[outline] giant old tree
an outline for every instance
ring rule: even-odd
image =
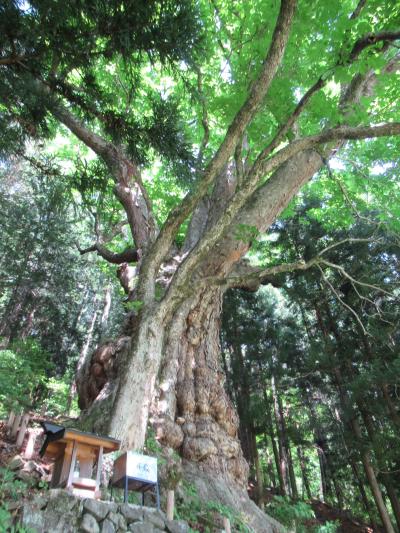
[[[179,450],[184,457],[219,471],[227,471],[241,485],[248,471],[237,438],[238,418],[225,392],[219,356],[219,328],[222,296],[228,287],[256,289],[260,282],[275,272],[308,266],[301,263],[254,267],[245,258],[255,236],[266,231],[294,197],[345,144],[383,136],[394,143],[400,127],[396,121],[398,89],[398,40],[400,36],[400,6],[383,0],[330,2],[289,0],[230,2],[223,0],[81,1],[35,0],[28,2],[5,0],[0,6],[0,80],[2,152],[23,154],[28,141],[46,139],[60,131],[73,136],[92,151],[86,165],[77,169],[74,178],[84,193],[100,200],[91,204],[95,214],[93,242],[80,251],[97,254],[116,266],[130,303],[130,315],[119,339],[105,343],[79,368],[78,385],[86,428],[105,431],[121,439],[125,447],[141,447],[150,417],[163,443]],[[117,199],[119,208],[106,218],[102,209],[111,194]],[[112,237],[125,236],[126,248],[115,248]]]

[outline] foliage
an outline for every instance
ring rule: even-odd
[[[220,521],[222,516],[229,518],[233,531],[237,531],[245,533],[250,532],[250,530],[240,515],[232,509],[218,502],[211,501],[203,502],[199,496],[196,487],[192,484],[184,480],[181,488],[176,499],[176,515],[177,519],[187,521],[191,527],[190,531],[197,531],[200,526],[205,533],[211,533],[214,529],[216,520]]]
[[[331,522],[327,522],[324,524],[319,526],[315,529],[315,533],[336,533],[337,529],[341,526],[340,525],[339,521],[329,521]]]
[[[13,524],[14,519],[12,515],[8,510],[7,502],[21,500],[24,496],[28,487],[27,483],[16,479],[14,473],[5,468],[0,468],[0,531],[6,531],[9,533],[31,533],[32,530],[23,527],[18,524]]]
[[[328,212],[325,217],[315,216],[326,208],[326,204],[312,194],[299,199],[289,218],[278,221],[273,230],[273,239],[259,243],[254,252],[254,261],[274,263],[276,256],[291,262],[316,258],[320,255],[328,262],[305,272],[293,271],[267,279],[276,286],[264,287],[256,294],[230,292],[226,297],[223,318],[223,341],[225,362],[228,370],[228,388],[237,406],[241,420],[242,443],[255,432],[259,458],[264,476],[279,490],[283,490],[277,474],[278,464],[270,464],[274,454],[272,444],[274,440],[287,453],[285,469],[293,468],[294,479],[288,480],[288,494],[300,487],[304,496],[321,498],[340,508],[347,504],[355,514],[370,521],[372,512],[366,513],[368,499],[360,506],[359,485],[351,481],[353,468],[368,486],[359,457],[367,445],[378,465],[392,471],[392,482],[397,486],[398,449],[393,445],[398,431],[396,415],[398,407],[395,390],[398,361],[397,349],[388,349],[392,341],[397,344],[397,325],[399,319],[397,303],[398,275],[396,267],[399,255],[398,238],[393,228],[382,227],[379,214],[387,208],[382,204],[380,211],[360,210],[349,226],[341,227],[330,221],[336,214]],[[360,419],[362,439],[358,440],[352,431],[351,420],[356,416]],[[256,476],[254,454],[245,446],[245,451]],[[342,400],[347,394],[354,404]]]
[[[79,411],[76,398],[74,398],[70,406],[70,399],[71,377],[67,374],[60,378],[50,377],[46,384],[47,393],[45,398],[43,398],[42,405],[48,415],[54,417],[68,413],[71,416],[78,415]]]
[[[306,531],[304,524],[304,522],[314,517],[314,513],[310,505],[302,501],[294,502],[287,498],[279,496],[275,496],[271,502],[267,506],[268,513],[281,523],[299,533]]]
[[[0,300],[0,333],[3,337],[2,346],[7,348],[1,351],[3,386],[0,391],[2,410],[8,410],[13,404],[34,407],[45,404],[50,415],[65,414],[68,409],[74,409],[74,398],[71,405],[69,395],[71,381],[79,354],[84,347],[87,333],[93,315],[98,316],[93,334],[93,341],[112,330],[119,321],[123,311],[119,288],[113,278],[113,272],[94,258],[81,257],[75,245],[83,238],[82,233],[89,222],[81,204],[74,204],[60,169],[51,165],[49,161],[43,161],[43,167],[33,168],[20,160],[9,159],[2,167],[0,184],[2,237],[0,245],[0,273],[2,289]],[[103,287],[111,285],[111,294],[115,301],[107,324],[102,323],[103,331],[99,331],[100,309],[103,305],[102,298]]]
[[[47,376],[51,366],[49,355],[44,352],[36,341],[30,339],[25,341],[16,341],[5,350],[0,350],[0,411],[4,416],[11,410],[29,409],[37,406],[40,401],[47,396],[48,392],[47,387]]]

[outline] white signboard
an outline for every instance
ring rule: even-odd
[[[128,451],[127,453],[126,476],[136,478],[153,483],[157,483],[157,459],[153,457],[142,455],[132,451]]]

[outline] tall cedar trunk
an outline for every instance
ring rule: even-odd
[[[298,495],[297,486],[296,480],[294,472],[293,461],[291,451],[290,444],[287,431],[286,420],[287,416],[284,412],[283,406],[282,399],[279,393],[277,393],[277,400],[282,433],[283,444],[286,451],[287,459],[288,470],[290,483],[291,495],[293,499],[298,499]]]
[[[239,418],[239,437],[243,453],[245,458],[251,467],[255,467],[256,458],[255,453],[254,438],[255,440],[254,432],[248,410],[249,406],[250,391],[248,371],[244,361],[241,344],[236,339],[232,339],[232,379],[235,391],[234,396],[236,403],[237,410]]]
[[[366,493],[363,481],[361,477],[356,463],[349,456],[349,464],[352,471],[358,487],[363,504],[364,508],[367,513],[369,517],[374,531],[378,529],[376,523],[374,514],[372,510],[371,505]]]
[[[312,425],[314,437],[314,441],[316,448],[319,462],[320,470],[320,498],[323,502],[328,500],[327,478],[328,478],[327,467],[327,463],[324,449],[325,445],[325,437],[318,420],[316,411],[315,406],[312,399],[306,396],[305,401],[309,409],[311,425]]]
[[[264,409],[266,417],[266,421],[267,431],[270,437],[276,471],[278,476],[280,491],[281,495],[285,495],[286,493],[284,478],[282,472],[278,448],[276,442],[274,424],[271,411],[271,402],[268,397],[267,392],[267,385],[262,378],[263,374],[263,370],[260,357],[257,361],[258,364],[260,379],[262,379],[262,385],[261,385],[264,403]],[[270,387],[272,393],[272,383]],[[272,402],[273,404],[273,397]]]
[[[372,463],[371,455],[369,451],[363,444],[363,437],[361,428],[357,418],[357,414],[354,412],[350,398],[348,397],[348,393],[343,383],[340,368],[335,368],[333,373],[339,392],[339,396],[343,411],[350,411],[349,425],[355,436],[355,439],[359,446],[361,459],[377,508],[382,520],[386,533],[394,532],[393,526],[390,519],[383,497]],[[329,327],[335,338],[338,347],[343,351],[342,341],[338,330],[332,316],[329,306],[325,300],[324,305],[327,318],[329,322]],[[351,366],[346,362],[345,367],[346,372],[352,374]],[[396,509],[397,496],[393,504]]]
[[[281,495],[285,495],[286,491],[284,478],[281,467],[278,447],[276,441],[274,425],[271,412],[271,402],[269,402],[264,390],[265,413],[266,411],[268,432],[270,437],[273,453],[275,465],[279,481],[280,491]]]
[[[297,446],[297,454],[301,470],[303,483],[303,492],[302,496],[304,499],[304,488],[307,497],[310,501],[312,497],[311,492],[309,480],[307,470],[306,459],[304,455],[303,450],[301,446]]]
[[[290,494],[289,488],[288,471],[288,464],[287,451],[285,445],[285,441],[283,433],[281,415],[279,408],[278,401],[278,395],[274,377],[272,377],[271,382],[271,388],[273,397],[274,413],[275,420],[278,438],[279,452],[279,469],[280,475],[283,481],[283,495],[287,495]]]
[[[265,448],[264,449],[266,456],[267,469],[269,478],[269,486],[273,488],[275,491],[277,488],[276,477],[272,459],[270,453],[268,446],[268,433],[264,433],[263,437],[264,437]],[[268,486],[268,483],[265,485]],[[276,467],[279,465],[275,465]]]
[[[359,423],[354,412],[352,412],[351,404],[346,390],[343,385],[340,371],[336,368],[335,375],[339,392],[339,396],[343,412],[350,412],[349,425],[355,437],[355,442],[358,444],[361,461],[363,465],[368,482],[384,527],[386,533],[396,533],[391,522],[375,472],[374,468],[372,464],[370,451],[364,447],[362,431]]]
[[[397,526],[400,532],[400,503],[398,495],[393,483],[392,476],[387,473],[388,467],[384,466],[384,460],[380,447],[375,445],[374,450],[379,462],[379,466],[381,471],[380,479],[385,487],[396,520]],[[400,426],[400,418],[396,407],[393,401],[390,393],[388,384],[384,383],[381,386],[381,392],[386,405],[388,414],[391,421],[395,427],[395,432]],[[373,445],[375,442],[375,432],[372,420],[366,409],[364,404],[359,399],[358,406],[360,411],[370,439]],[[373,363],[376,358],[368,339],[356,320],[354,320],[355,325],[364,347],[364,352],[367,360]]]
[[[254,428],[253,427],[252,436],[252,442],[253,456],[254,466],[256,477],[256,499],[257,503],[261,506],[263,501],[263,487],[264,483],[263,476],[260,459],[257,447],[256,436]]]
[[[400,503],[395,488],[394,488],[392,476],[388,472],[391,466],[386,463],[382,448],[376,442],[376,437],[374,424],[370,415],[367,411],[365,404],[364,405],[360,399],[357,400],[357,405],[359,409],[371,443],[374,450],[374,454],[377,459],[378,466],[380,471],[380,475],[379,477],[386,490],[393,512],[398,527],[400,532]]]
[[[329,484],[328,459],[324,448],[326,447],[326,440],[317,419],[317,413],[312,398],[310,398],[306,391],[303,395],[305,402],[309,409],[310,415],[310,419],[313,429],[315,446],[316,446],[320,470],[320,499],[327,502],[329,493]],[[308,322],[303,308],[301,306],[300,309],[303,323],[305,327],[309,341],[312,342],[312,336]],[[318,325],[324,338],[326,337],[325,333],[326,333],[322,323],[318,306],[315,305],[317,320]],[[334,481],[336,492],[338,495],[338,490],[336,490],[337,485]]]

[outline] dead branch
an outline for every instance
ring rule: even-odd
[[[342,266],[338,265],[326,260],[319,258],[319,264],[324,264],[338,271],[345,277],[350,280],[354,284],[360,286],[366,287],[373,290],[380,292],[390,297],[393,297],[393,295],[384,289],[375,285],[370,284],[357,280],[350,275]]]
[[[317,268],[320,270],[322,278],[325,283],[336,297],[340,304],[344,307],[351,312],[360,326],[364,334],[364,335],[368,336],[368,334],[361,320],[356,311],[343,300],[338,292],[329,281],[325,275],[324,271],[323,270],[320,266],[321,265],[317,264]]]

